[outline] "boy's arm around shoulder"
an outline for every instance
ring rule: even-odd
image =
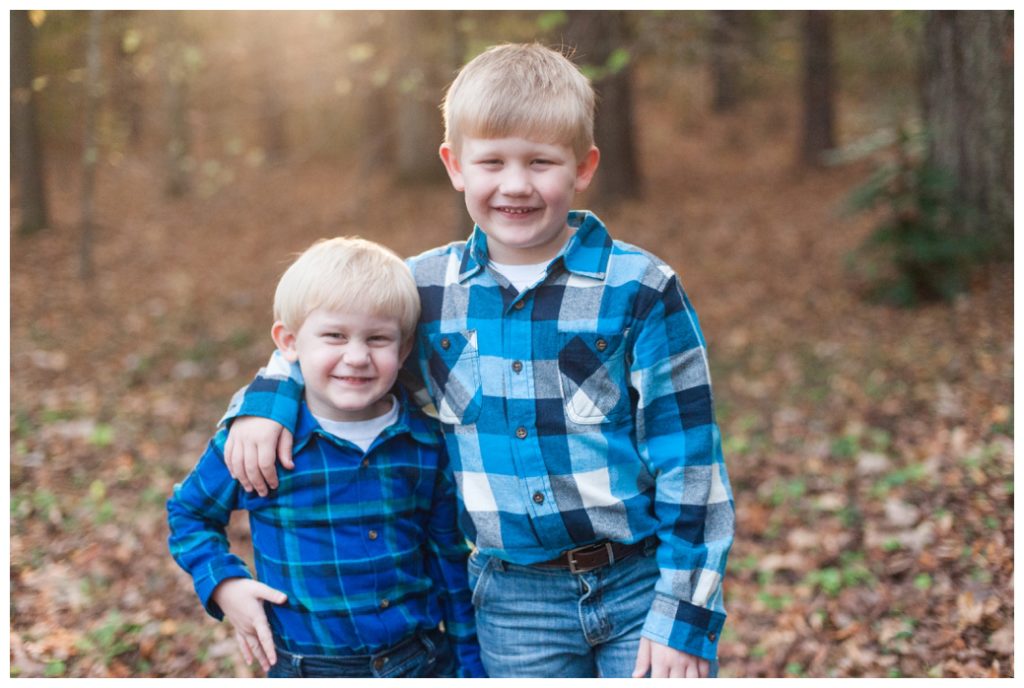
[[[275,349],[266,367],[260,369],[252,382],[234,394],[224,415],[219,422],[220,426],[229,427],[232,421],[241,416],[257,416],[276,421],[293,433],[297,422],[299,405],[303,396],[304,381],[299,365],[288,362],[279,350]]]
[[[458,525],[458,511],[455,482],[442,441],[427,531],[429,540],[426,555],[427,571],[438,591],[444,616],[446,632],[452,642],[458,666],[458,677],[479,678],[487,676],[482,664],[476,631],[474,611],[468,582],[467,563],[470,549]]]
[[[631,379],[638,395],[636,422],[638,450],[655,481],[655,515],[659,521],[657,558],[661,569],[654,602],[643,629],[643,636],[695,656],[714,661],[726,614],[722,599],[722,579],[734,532],[734,503],[722,454],[719,428],[715,422],[705,342],[695,313],[675,274],[668,272],[640,323],[631,354]]]
[[[243,560],[231,553],[226,534],[226,528],[232,511],[238,508],[239,492],[237,482],[232,479],[224,464],[222,454],[226,431],[222,429],[210,442],[198,464],[181,484],[175,485],[172,495],[167,503],[169,534],[168,543],[171,555],[182,568],[193,577],[195,591],[209,614],[219,620],[223,618],[223,612],[211,598],[218,584],[229,578],[252,578]]]

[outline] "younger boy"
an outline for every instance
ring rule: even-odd
[[[295,429],[294,470],[282,475],[277,490],[265,498],[244,492],[227,471],[222,454],[227,431],[217,433],[197,466],[168,502],[171,554],[194,579],[196,591],[210,615],[231,619],[246,661],[256,656],[272,677],[335,676],[455,676],[482,676],[466,573],[468,549],[457,527],[455,490],[444,445],[435,423],[391,393],[401,365],[411,348],[420,305],[413,277],[401,259],[383,247],[365,240],[339,238],[314,244],[285,273],[276,290],[272,336],[282,358],[301,367],[306,383]],[[230,553],[224,531],[233,509],[248,510],[257,572],[262,583],[255,583],[243,561]]]
[[[410,387],[427,392],[416,399],[440,418],[459,489],[460,523],[476,549],[468,564],[484,665],[491,676],[714,676],[717,645],[725,619],[721,583],[734,530],[734,507],[714,416],[704,340],[692,307],[671,267],[648,252],[612,238],[595,214],[570,210],[575,194],[588,188],[600,160],[592,139],[594,95],[588,80],[563,55],[538,45],[500,45],[465,65],[444,99],[446,138],[439,152],[455,189],[462,192],[476,226],[470,238],[410,259],[423,304]],[[234,424],[228,462],[247,488],[265,489],[277,476],[258,460],[287,447],[287,433],[263,418],[240,418]],[[297,396],[302,378],[276,358],[231,414],[271,418],[290,428],[294,421],[286,401]]]

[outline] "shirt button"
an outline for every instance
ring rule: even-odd
[[[595,344],[597,350],[602,352],[607,349],[607,344],[606,340],[602,339],[598,339]]]
[[[523,370],[523,365],[521,361],[517,360],[511,364],[512,369],[515,373],[519,373]]]
[[[382,669],[386,663],[386,658],[376,658],[373,663],[373,667],[378,671]]]
[[[517,310],[521,310],[523,309],[525,305],[525,301],[524,300],[520,300],[514,304],[513,308]]]
[[[376,540],[378,537],[378,532],[374,530],[370,530],[368,533],[368,538],[371,540]]]
[[[361,466],[364,468],[368,467],[370,462],[368,458],[364,458],[361,463]]]
[[[451,345],[450,339],[447,337],[443,337],[440,341],[440,345],[443,350],[449,350]]]
[[[379,606],[381,609],[385,609],[389,608],[390,604],[390,601],[386,598],[385,598],[380,601]]]
[[[713,642],[716,640],[717,636],[714,632],[710,632],[707,637],[709,641]]]
[[[516,429],[515,434],[517,438],[521,439],[525,439],[528,433],[525,427],[520,426]]]
[[[538,492],[533,495],[533,501],[538,504],[542,504],[543,503],[545,498],[543,494],[539,492]]]

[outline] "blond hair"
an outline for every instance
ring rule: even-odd
[[[280,278],[274,297],[274,317],[295,333],[312,311],[320,307],[332,310],[364,312],[379,317],[397,318],[404,342],[412,338],[420,313],[420,300],[414,279],[408,266],[391,250],[379,244],[356,237],[339,237],[316,242],[296,259]]]
[[[578,158],[582,158],[593,144],[594,92],[589,81],[565,55],[542,45],[535,44],[504,44],[489,48],[464,66],[448,89],[442,105],[445,125],[445,141],[459,153],[462,137],[495,138],[518,136],[547,143],[555,143],[571,147]]]

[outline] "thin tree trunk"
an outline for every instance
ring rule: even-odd
[[[929,135],[929,158],[931,163],[953,176],[956,202],[968,210],[965,232],[992,239],[997,249],[1013,248],[1013,14],[1009,11],[934,11],[928,13],[925,26],[922,83],[923,110]]]
[[[815,166],[822,165],[822,153],[835,147],[834,120],[834,101],[835,87],[832,60],[832,17],[828,11],[807,11],[804,16],[803,104],[804,110],[800,157],[804,164]]]
[[[594,130],[595,141],[602,154],[600,169],[595,179],[598,204],[608,204],[620,199],[638,197],[642,187],[635,146],[631,55],[632,39],[627,22],[627,13],[622,11],[575,11],[570,13],[566,33],[567,40],[578,48],[581,62],[593,67],[598,77],[593,80],[598,99]]]
[[[712,105],[714,111],[719,113],[731,111],[738,105],[740,98],[741,35],[743,23],[744,12],[740,10],[714,10],[712,14],[711,43],[711,63],[712,79],[714,91]]]
[[[401,46],[397,85],[396,140],[396,160],[399,180],[406,182],[435,182],[444,179],[443,166],[438,163],[437,151],[442,135],[441,119],[438,109],[439,95],[443,88],[445,68],[449,51],[445,34],[450,23],[450,11],[405,11],[397,19],[398,39]]]
[[[32,55],[33,29],[26,10],[13,10],[10,17],[11,28],[11,172],[18,185],[20,214],[19,231],[23,234],[29,234],[44,228],[49,224],[43,170],[44,166],[37,125],[36,100],[32,86],[34,76]]]
[[[168,195],[175,197],[184,196],[190,189],[190,180],[186,164],[190,142],[186,103],[187,73],[179,34],[180,30],[177,11],[163,11],[162,28],[164,35],[165,83],[164,104],[168,129],[166,156],[167,172],[165,189]]]
[[[80,276],[84,279],[90,279],[94,273],[93,251],[95,176],[99,153],[96,135],[96,119],[101,90],[100,41],[103,11],[99,10],[90,11],[87,50],[85,89],[85,112],[83,158],[83,173],[81,214]]]

